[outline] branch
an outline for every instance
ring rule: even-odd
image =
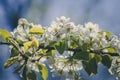
[[[90,53],[101,54],[108,54],[112,56],[119,56],[119,54],[117,53],[104,52],[100,52],[92,51],[91,49]],[[48,46],[44,47],[45,46],[39,46],[38,50],[39,49],[44,49],[55,50],[55,48],[53,47]],[[72,52],[77,51],[77,52],[81,51],[81,49],[77,49],[69,48],[65,50],[70,51],[74,51]],[[0,45],[10,45],[10,43],[4,42],[0,42]]]
[[[117,53],[103,52],[99,52],[93,51],[91,49],[90,53],[101,54],[108,54],[112,56],[119,56],[119,54]],[[55,50],[55,48],[53,47],[45,46],[47,47],[41,46],[39,46],[39,49],[44,49]],[[74,51],[80,52],[82,50],[80,49],[75,49],[69,48],[65,50],[70,51],[76,52]]]
[[[17,48],[19,47],[15,47],[17,46],[12,43],[4,42],[0,41],[0,45],[12,45],[16,48],[14,49],[17,49],[22,57],[25,58],[26,61],[28,58],[29,57],[25,54],[22,53],[24,52],[22,52]]]
[[[0,45],[10,45],[10,43],[5,42],[1,42],[0,40]]]

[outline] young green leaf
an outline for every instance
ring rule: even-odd
[[[41,27],[39,27],[35,26],[37,27],[32,27],[29,32],[31,34],[43,34],[44,33],[44,29]]]
[[[114,48],[105,48],[109,51],[107,52],[113,53],[117,53],[117,50]]]
[[[42,64],[40,64],[36,63],[38,67],[39,71],[40,75],[41,73],[42,80],[47,80],[48,75],[48,71],[46,67]]]
[[[7,41],[7,39],[11,37],[11,36],[10,32],[6,30],[0,29],[0,35],[5,42]]]
[[[27,52],[28,50],[32,45],[32,41],[27,41],[29,42],[25,42],[24,45],[23,43],[25,51]]]
[[[13,64],[18,60],[18,59],[17,55],[16,57],[12,57],[7,60],[4,65],[5,68],[7,68],[11,66]]]
[[[106,36],[111,36],[112,34],[112,33],[108,31],[104,31],[106,32]]]
[[[37,50],[39,46],[39,42],[38,41],[35,37],[32,37],[32,42],[36,50]]]

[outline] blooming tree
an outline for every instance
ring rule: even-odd
[[[80,80],[80,70],[84,68],[86,72],[90,75],[94,74],[98,74],[97,73],[98,64],[102,64],[108,68],[110,73],[117,77],[115,78],[120,80],[120,38],[108,31],[103,30],[99,28],[98,24],[94,24],[90,22],[89,22],[84,25],[77,25],[77,26],[72,22],[71,22],[69,18],[61,17],[62,18],[57,18],[55,22],[54,20],[49,27],[42,27],[42,26],[38,24],[38,25],[31,23],[30,23],[25,19],[19,19],[18,25],[17,28],[15,28],[13,32],[10,32],[6,30],[0,29],[0,36],[2,37],[3,41],[0,42],[0,46],[4,44],[9,46],[10,51],[10,55],[9,59],[5,62],[4,67],[7,68],[14,64],[17,66],[14,72],[19,73],[21,77],[25,80],[37,80],[40,73],[40,75],[42,80],[47,80],[48,74],[48,70],[46,66],[48,66],[51,70],[53,77],[58,76],[60,76],[62,80]]]

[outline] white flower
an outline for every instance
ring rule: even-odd
[[[119,80],[120,78],[120,57],[114,57],[112,62],[111,67],[109,70],[109,72],[115,76],[117,80]]]
[[[64,24],[65,23],[69,22],[70,18],[67,18],[63,16],[59,18],[57,18],[57,22],[60,23]]]
[[[28,22],[25,18],[20,18],[22,19],[19,19],[18,24],[21,26],[23,26],[29,23]]]
[[[99,32],[99,28],[98,24],[94,24],[90,22],[89,22],[85,24],[85,27],[87,31],[94,32]]]
[[[81,61],[73,60],[74,61],[69,61],[69,58],[66,57],[66,58],[63,56],[59,56],[55,58],[55,62],[53,68],[52,69],[52,73],[54,77],[57,76],[61,76],[62,80],[74,80],[75,79],[75,75],[76,73],[79,77],[79,74],[78,74],[81,69],[83,68],[82,65]]]
[[[111,41],[110,42],[111,46],[117,48],[118,46],[118,44],[120,41],[117,36],[113,35]]]
[[[100,49],[99,45],[96,43],[95,42],[92,46],[93,50],[97,51],[98,50]]]

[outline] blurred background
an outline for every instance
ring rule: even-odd
[[[83,24],[90,21],[91,22],[96,23],[100,25],[100,28],[110,31],[117,35],[119,35],[120,31],[120,8],[120,0],[0,0],[0,28],[10,30],[8,31],[12,31],[17,25],[19,17],[20,18],[26,18],[30,22],[38,23],[44,26],[47,26],[54,20],[58,17],[65,16],[70,18],[71,20],[72,21],[76,23],[74,24]],[[7,46],[2,46],[4,45],[0,46],[0,80],[23,80],[17,75],[19,74],[13,74],[13,71],[14,67],[8,68],[9,69],[4,69],[3,64],[4,66],[4,62],[8,59],[9,55],[9,50]],[[80,71],[81,75],[83,78],[83,80],[115,80],[115,77],[109,74],[105,66],[101,65],[99,65],[98,74],[93,76],[89,77],[84,70]],[[51,74],[49,74],[49,76],[48,80],[60,80],[57,78],[51,78]]]

